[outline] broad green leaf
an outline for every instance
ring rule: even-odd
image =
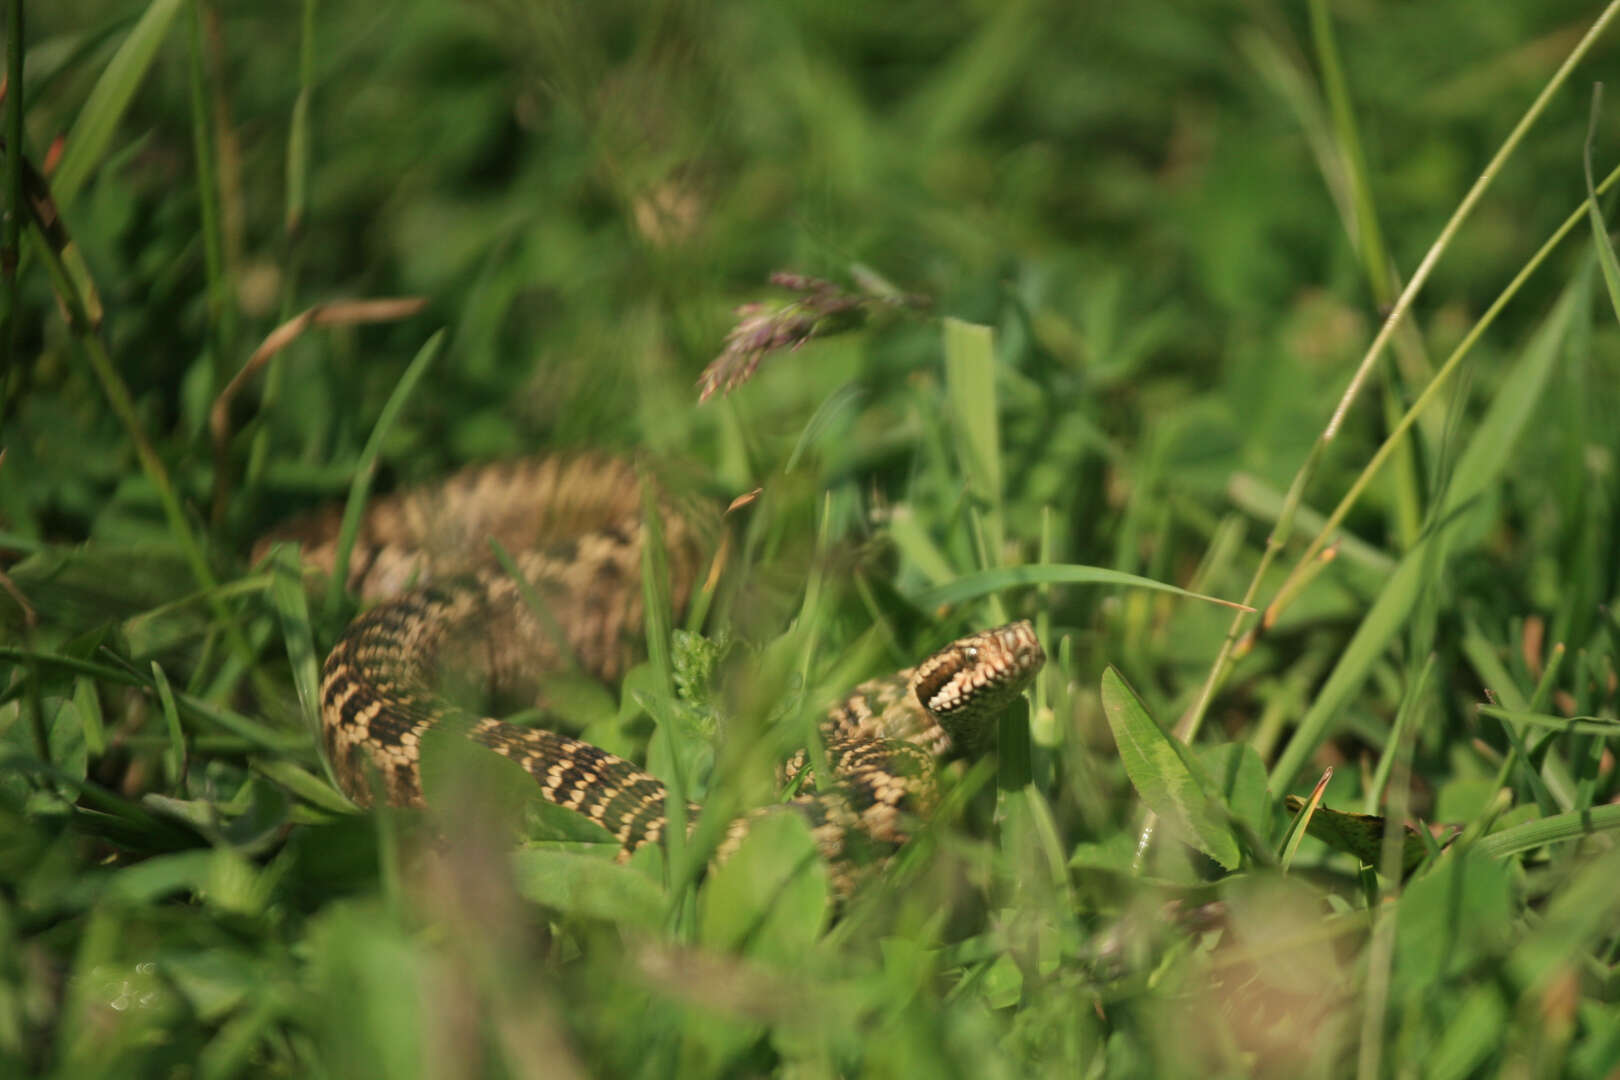
[[[666,899],[657,884],[642,873],[594,855],[534,847],[513,854],[512,863],[517,888],[526,898],[571,915],[602,920],[648,929],[657,928],[662,918]]]
[[[1515,912],[1508,865],[1474,848],[1455,850],[1436,860],[1431,869],[1412,881],[1403,892],[1398,903],[1394,976],[1398,984],[1417,990],[1460,974],[1501,948],[1511,931]]]
[[[44,720],[51,762],[57,769],[79,782],[87,776],[88,751],[80,709],[72,700],[52,696],[43,699]],[[58,792],[69,799],[74,796],[69,786],[58,784]]]
[[[1213,803],[1189,765],[1183,747],[1157,724],[1117,671],[1110,665],[1102,675],[1101,700],[1125,771],[1146,806],[1174,828],[1184,841],[1198,848],[1226,869],[1236,869],[1241,859],[1240,850],[1226,823],[1222,810]]]
[[[698,939],[705,945],[721,950],[738,951],[755,958],[785,966],[797,965],[822,932],[830,911],[827,870],[811,837],[807,823],[794,812],[778,811],[757,816],[737,851],[714,870],[702,892]]]
[[[1023,988],[1022,972],[1009,952],[1001,952],[988,966],[979,985],[979,991],[986,1005],[993,1009],[1011,1008],[1019,1003]]]
[[[1476,1074],[1476,1070],[1494,1050],[1506,1031],[1507,1009],[1502,1000],[1501,990],[1493,982],[1475,986],[1463,997],[1461,1005],[1441,1030],[1438,1046],[1427,1057],[1423,1075],[1434,1080],[1459,1080]]]
[[[1592,942],[1611,935],[1620,911],[1620,890],[1614,886],[1620,879],[1620,847],[1615,847],[1585,862],[1559,889],[1541,913],[1542,917],[1531,932],[1516,944],[1509,959],[1509,968],[1521,985],[1534,985],[1547,978],[1553,971],[1576,963]]]
[[[1496,799],[1499,789],[1493,777],[1475,778],[1454,778],[1442,784],[1436,794],[1433,816],[1436,821],[1470,822],[1486,813]]]
[[[112,874],[106,893],[106,897],[135,905],[148,904],[179,892],[199,891],[205,887],[211,874],[213,851],[204,849],[154,856],[135,865],[119,869]]]
[[[407,929],[372,905],[341,902],[328,904],[312,921],[304,943],[309,962],[306,987],[312,1001],[331,1004],[311,1010],[321,1041],[321,1060],[333,1076],[371,1076],[405,1080],[432,1075],[430,1046],[432,1027],[428,1020],[442,1007],[421,991],[442,968],[436,968],[433,952],[423,947],[420,931]],[[342,1001],[353,1006],[341,1009],[330,1007]]]
[[[162,972],[191,1005],[201,1021],[213,1024],[223,1020],[240,1005],[265,995],[265,966],[262,958],[240,949],[217,945],[211,948],[167,955],[161,962]]]
[[[1203,771],[1234,816],[1245,823],[1263,838],[1267,834],[1268,800],[1264,765],[1255,749],[1247,743],[1205,744],[1195,748],[1195,755]]]

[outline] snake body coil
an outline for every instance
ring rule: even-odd
[[[325,747],[344,792],[364,806],[380,796],[393,805],[422,805],[421,745],[429,730],[453,729],[518,763],[537,781],[545,799],[603,826],[626,854],[665,835],[667,791],[661,782],[629,761],[583,741],[543,729],[515,726],[452,702],[443,687],[460,682],[501,699],[544,703],[544,677],[571,663],[603,679],[616,679],[627,666],[642,619],[642,499],[636,469],[621,460],[586,457],[470,469],[438,487],[373,502],[350,564],[349,586],[378,604],[351,622],[326,659],[320,692]],[[834,782],[791,803],[810,820],[821,852],[835,860],[845,856],[854,834],[887,847],[905,840],[905,820],[933,808],[935,758],[947,753],[978,754],[993,733],[994,718],[1026,686],[1045,658],[1027,621],[961,638],[914,667],[863,684],[832,708],[821,725]],[[683,607],[702,558],[704,511],[665,502],[659,508],[675,607]],[[330,515],[284,529],[278,538],[302,540],[306,563],[330,573],[335,553],[336,517]],[[513,552],[520,581],[484,556],[489,536]],[[746,831],[746,818],[731,830],[728,848]]]

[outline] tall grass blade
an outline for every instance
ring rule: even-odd
[[[61,160],[52,177],[52,189],[60,206],[68,207],[105,153],[118,123],[152,64],[174,18],[181,6],[181,0],[152,0],[98,79],[69,134]]]
[[[1504,382],[1458,460],[1432,528],[1421,543],[1406,554],[1380,592],[1270,773],[1273,790],[1288,788],[1313,751],[1331,732],[1331,724],[1405,623],[1426,583],[1424,572],[1431,544],[1442,543],[1466,506],[1499,480],[1512,450],[1526,425],[1561,353],[1582,283],[1571,284],[1525,350],[1523,358]]]
[[[442,348],[445,334],[442,330],[432,335],[412,360],[387,400],[360,456],[345,505],[338,538],[332,575],[327,598],[328,610],[338,610],[346,587],[349,563],[381,449],[389,432],[421,379]]]

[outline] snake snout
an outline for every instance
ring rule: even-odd
[[[1029,620],[1019,620],[990,631],[1009,660],[1012,672],[1033,674],[1045,663],[1045,654]]]

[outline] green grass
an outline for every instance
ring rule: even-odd
[[[1620,272],[1606,233],[1620,128],[1591,86],[1620,53],[1602,4],[1164,3],[1097,5],[474,3],[247,5],[8,2],[6,122],[7,207],[49,183],[60,223],[8,216],[0,291],[0,570],[0,1074],[55,1076],[1613,1076],[1620,1067],[1620,424]],[[314,749],[316,664],[357,607],[339,588],[305,592],[286,548],[251,566],[253,542],[290,513],[439,477],[462,463],[584,447],[641,451],[718,504],[759,489],[729,520],[725,560],[678,615],[657,547],[647,554],[650,655],[616,687],[559,678],[559,722],[647,766],[705,809],[689,837],[616,866],[590,828],[535,807],[531,782],[487,756],[443,748],[434,815],[352,812]],[[842,904],[797,820],[772,820],[719,868],[707,859],[729,817],[775,798],[774,772],[831,697],[974,626],[1031,617],[1051,658],[1026,703],[1000,721],[1000,756],[952,771],[940,815]],[[746,303],[784,303],[766,276],[789,267],[869,298],[702,405],[696,385]]]

